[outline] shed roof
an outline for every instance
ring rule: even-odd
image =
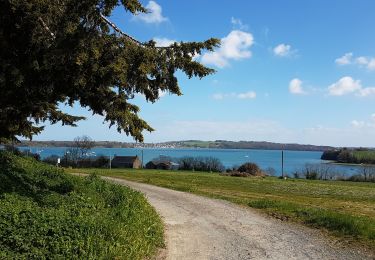
[[[134,163],[134,161],[139,157],[137,156],[115,156],[112,161],[112,162],[125,163]]]

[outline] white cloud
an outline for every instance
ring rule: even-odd
[[[351,123],[352,126],[358,128],[365,126],[365,122],[362,121],[352,120]]]
[[[352,127],[357,128],[364,128],[371,129],[375,128],[375,113],[374,113],[370,116],[371,120],[361,121],[356,120],[352,120],[351,123]]]
[[[289,92],[293,94],[301,95],[302,94],[306,94],[302,86],[302,81],[300,79],[296,78],[295,78],[291,80],[289,84]]]
[[[246,99],[255,99],[256,97],[256,92],[252,91],[247,91],[249,92],[239,93],[234,93],[236,92],[228,93],[215,93],[212,97],[213,99],[218,100],[222,100],[226,98]]]
[[[354,94],[359,97],[366,97],[375,95],[375,87],[363,87],[360,80],[355,80],[351,77],[347,76],[345,76],[335,83],[331,84],[328,88],[328,94],[334,96],[342,96],[348,94]]]
[[[367,65],[369,61],[368,60],[366,57],[361,56],[361,57],[356,58],[355,62],[360,65]]]
[[[353,55],[354,54],[350,52],[345,54],[341,57],[336,59],[335,62],[336,64],[341,65],[346,65],[351,64]]]
[[[231,17],[231,22],[233,26],[234,29],[247,30],[248,28],[249,27],[245,24],[243,24],[241,20],[233,17]]]
[[[171,39],[165,38],[160,38],[156,37],[152,39],[156,42],[156,46],[159,47],[167,47],[171,45],[177,41]]]
[[[254,41],[253,34],[238,30],[233,30],[225,37],[221,41],[221,45],[218,49],[213,52],[208,52],[202,55],[201,61],[205,64],[212,65],[222,68],[229,65],[229,60],[238,60],[248,58],[250,58],[252,54],[249,49],[253,45]]]
[[[213,99],[217,100],[221,100],[224,99],[224,95],[220,93],[216,93],[213,95]]]
[[[373,95],[375,95],[375,87],[367,87],[365,88],[361,88],[356,94],[356,95],[361,97],[365,97]]]
[[[340,80],[333,84],[328,87],[328,89],[329,95],[338,96],[340,96],[348,94],[359,91],[363,88],[362,87],[360,81],[361,80],[355,80],[352,78],[347,76],[340,79]]]
[[[359,65],[360,67],[364,67],[368,69],[369,70],[375,70],[375,58],[361,56],[355,59],[355,64]]]
[[[241,93],[236,96],[240,99],[252,99],[256,98],[256,93],[253,91],[248,91],[250,92],[242,93]]]
[[[162,7],[159,5],[154,1],[148,1],[150,2],[146,5],[146,9],[148,10],[148,13],[141,13],[137,15],[136,15],[134,19],[142,21],[146,23],[150,23],[157,24],[167,21],[169,19],[162,15]]]
[[[375,70],[375,58],[371,58],[367,65],[367,68],[370,70]]]
[[[281,57],[287,57],[291,55],[293,53],[291,45],[283,44],[278,44],[273,50],[274,55]]]
[[[363,67],[368,69],[369,70],[375,70],[375,57],[370,57],[360,56],[355,58],[352,52],[344,54],[342,57],[336,59],[335,62],[336,64],[341,65],[347,65],[354,64],[360,66],[358,67]]]

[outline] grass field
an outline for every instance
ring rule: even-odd
[[[239,204],[257,208],[277,218],[301,222],[308,225],[329,230],[332,234],[375,247],[375,183],[360,183],[337,181],[322,181],[293,179],[283,180],[272,177],[262,178],[240,178],[224,176],[212,173],[205,173],[174,171],[119,169],[106,170],[90,169],[66,169],[71,172],[94,173],[102,175],[111,176],[139,182],[147,183],[172,189],[189,192],[210,197],[228,200]]]
[[[211,146],[209,145],[215,144],[215,142],[209,141],[185,141],[183,142],[184,146],[191,147],[195,147],[208,148]]]
[[[95,176],[82,178],[63,173],[61,169],[38,162],[31,158],[19,157],[6,152],[0,152],[0,259],[146,259],[153,256],[159,246],[163,246],[163,226],[160,218],[141,193],[137,192],[125,187],[108,183]]]
[[[355,151],[354,150],[353,155],[358,161],[363,162],[375,162],[375,151]]]

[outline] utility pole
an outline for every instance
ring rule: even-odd
[[[142,160],[141,158],[142,162],[141,163],[141,167],[143,170],[143,164],[144,166],[143,162],[144,158],[143,149],[141,151]]]
[[[111,162],[112,158],[111,157],[111,153],[109,156],[109,168],[111,171]]]
[[[282,176],[284,179],[284,150],[282,150],[281,153],[281,162]]]

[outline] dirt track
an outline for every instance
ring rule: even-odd
[[[225,201],[206,198],[187,193],[167,189],[113,178],[105,177],[107,180],[131,187],[144,193],[150,202],[162,217],[166,226],[166,239],[167,247],[160,258],[184,260],[191,259],[197,260],[210,259],[321,259],[375,259],[355,250],[340,248],[331,241],[323,236],[319,231],[293,224],[266,217],[250,209],[244,208]]]

